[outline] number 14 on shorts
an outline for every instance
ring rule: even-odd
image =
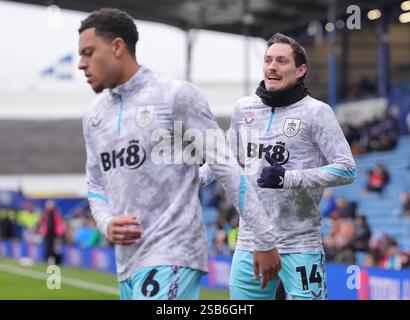
[[[309,290],[309,283],[312,284],[317,283],[319,288],[323,287],[322,286],[322,278],[319,272],[318,271],[318,266],[317,264],[313,264],[310,273],[309,277],[309,281],[308,282],[306,266],[302,266],[296,267],[296,272],[300,273],[302,286],[303,290]]]

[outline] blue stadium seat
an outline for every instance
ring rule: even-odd
[[[206,225],[214,225],[217,220],[219,213],[218,209],[214,207],[204,207],[202,208],[204,221]]]
[[[373,233],[387,234],[396,238],[402,248],[410,248],[410,218],[401,218],[396,215],[400,210],[399,196],[402,191],[410,191],[410,171],[408,167],[410,163],[410,136],[404,136],[400,138],[397,149],[389,152],[375,152],[355,157],[358,174],[356,181],[350,185],[338,187],[333,189],[334,194],[338,197],[345,197],[351,201],[358,201],[358,213],[366,215]],[[369,194],[365,197],[359,192],[365,188],[367,177],[367,171],[373,168],[378,163],[384,164],[390,173],[390,184],[386,186],[382,196],[375,194]],[[328,234],[330,231],[330,222],[323,218],[322,223],[322,234]]]
[[[210,226],[206,226],[206,231],[208,247],[208,251],[210,251],[212,249],[213,243],[214,238],[216,233],[216,229],[214,225],[208,225]]]

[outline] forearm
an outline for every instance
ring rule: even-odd
[[[285,176],[284,187],[286,189],[308,189],[320,187],[325,188],[349,184],[353,182],[357,176],[356,169],[353,163],[344,164],[340,163],[336,163],[318,168],[298,170],[286,170]]]
[[[108,225],[110,221],[113,217],[110,212],[108,203],[108,199],[104,196],[100,194],[89,192],[88,195],[88,199],[90,206],[91,213],[93,217],[97,224],[97,226],[101,233],[108,237]]]

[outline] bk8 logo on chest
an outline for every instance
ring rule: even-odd
[[[100,154],[101,160],[102,165],[105,172],[120,167],[125,167],[134,170],[140,167],[144,162],[146,157],[146,153],[143,147],[140,145],[138,140],[131,140],[128,146],[120,149],[121,150],[113,150],[110,152],[104,152]]]
[[[282,165],[288,162],[290,155],[289,151],[285,148],[285,143],[278,141],[275,145],[261,144],[253,143],[248,141],[247,150],[247,158],[257,158],[261,159],[264,155],[266,153],[279,164]]]

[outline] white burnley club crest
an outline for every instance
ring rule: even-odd
[[[154,111],[155,107],[154,105],[150,105],[148,106],[143,106],[137,107],[136,117],[136,121],[139,127],[144,128],[148,127],[152,122],[154,118]]]
[[[283,129],[284,133],[287,137],[292,137],[296,135],[299,131],[301,120],[299,119],[290,118],[286,118]]]

